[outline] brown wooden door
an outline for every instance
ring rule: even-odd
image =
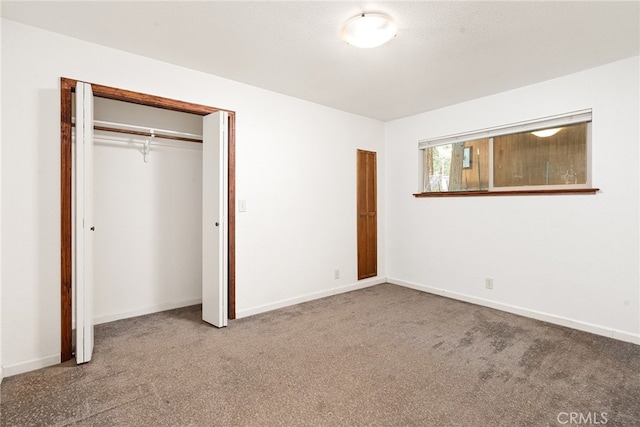
[[[362,150],[357,150],[357,209],[358,271],[358,280],[366,278],[377,276],[377,222],[376,157],[376,153]]]

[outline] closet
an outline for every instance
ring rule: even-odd
[[[233,153],[233,113],[217,112],[214,108],[188,104],[150,96],[140,101],[141,94],[95,85],[98,93],[108,96],[93,96],[93,85],[79,83],[74,96],[65,97],[65,88],[72,92],[76,82],[62,79],[62,339],[62,361],[71,358],[70,319],[76,322],[76,358],[80,364],[91,359],[93,322],[100,323],[203,302],[203,320],[222,328],[234,314],[233,270],[227,275],[234,263],[232,247],[234,232],[233,213],[229,213],[227,203],[233,200]],[[73,138],[69,138],[68,120],[73,123],[75,117]]]
[[[94,225],[97,231],[94,237],[94,319],[96,324],[201,302],[202,260],[202,118],[197,115],[160,109],[101,98],[94,98]],[[123,132],[151,133],[152,137]],[[165,136],[183,138],[178,141]]]

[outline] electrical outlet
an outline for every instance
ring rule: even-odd
[[[340,278],[340,271],[341,270],[338,269],[334,270],[334,279],[336,279],[336,280]]]
[[[485,288],[491,290],[493,289],[493,278],[485,278]]]

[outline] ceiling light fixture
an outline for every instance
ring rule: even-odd
[[[347,43],[353,46],[361,48],[371,48],[380,46],[389,41],[397,35],[397,26],[390,17],[382,14],[366,13],[362,13],[346,22],[343,27],[341,33],[342,39]]]
[[[537,131],[530,132],[534,135],[538,137],[549,137],[554,135],[559,132],[562,128],[554,128],[550,129],[546,129]]]

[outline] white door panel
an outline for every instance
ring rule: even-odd
[[[76,316],[76,363],[84,363],[91,360],[93,348],[93,229],[93,96],[90,84],[79,82],[76,87],[76,125],[74,202],[75,206],[74,243],[74,265]]]
[[[224,112],[217,112],[203,117],[203,210],[202,295],[202,312],[203,320],[217,327],[227,326],[228,241],[228,114]]]

